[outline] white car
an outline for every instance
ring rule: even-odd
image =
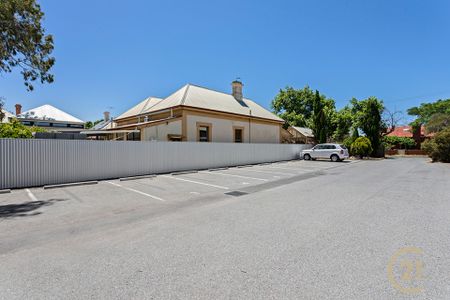
[[[349,158],[349,154],[348,149],[344,145],[336,144],[330,144],[316,144],[313,148],[302,151],[301,156],[304,160],[327,159],[331,159],[331,161],[336,162]]]

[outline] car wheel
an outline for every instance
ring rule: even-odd
[[[336,162],[340,161],[339,156],[335,154],[334,154],[332,155],[331,156],[331,161]]]
[[[304,160],[311,160],[311,156],[308,154],[306,154],[303,156]]]

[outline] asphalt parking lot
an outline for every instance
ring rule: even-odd
[[[8,194],[0,194],[0,205],[8,207],[1,213],[6,221],[10,220],[16,217],[33,216],[35,220],[39,220],[39,216],[48,220],[52,218],[64,217],[68,214],[75,218],[81,217],[85,218],[90,215],[107,214],[136,210],[142,207],[153,208],[155,212],[171,206],[181,206],[192,202],[212,200],[225,197],[233,197],[234,193],[242,194],[265,189],[297,180],[303,176],[313,176],[318,172],[336,167],[340,167],[356,161],[337,162],[319,161],[314,162],[298,160],[284,162],[187,172],[158,175],[154,177],[128,180],[105,180],[93,185],[70,186],[51,189],[45,189],[41,187],[14,190]]]
[[[87,298],[104,299],[143,298],[166,299],[264,299],[268,298],[309,299],[448,299],[450,295],[450,257],[448,250],[450,246],[450,195],[448,191],[450,168],[444,164],[430,164],[426,158],[399,158],[376,161],[352,161],[340,163],[325,161],[293,161],[248,167],[174,175],[169,174],[129,181],[111,180],[92,185],[47,189],[37,188],[14,190],[9,194],[0,194],[0,296],[6,299],[72,299]],[[413,274],[403,271],[413,262]]]

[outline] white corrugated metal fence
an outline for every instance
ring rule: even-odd
[[[197,169],[213,168],[294,159],[298,157],[301,150],[310,147],[310,145],[290,144],[252,144],[218,143],[164,142],[137,142],[67,140],[12,139],[0,139],[0,189],[17,188],[83,181],[96,180]]]

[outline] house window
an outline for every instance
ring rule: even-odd
[[[49,127],[51,126],[51,123],[47,122],[36,122],[35,124],[36,126]]]
[[[84,125],[80,124],[68,124],[68,127],[73,128],[84,128]]]
[[[68,127],[68,124],[62,123],[53,123],[53,127]]]
[[[197,126],[197,141],[200,142],[211,142],[211,127],[212,127],[210,123],[199,123],[198,121]]]
[[[168,135],[168,140],[171,141],[182,141],[182,137],[181,135],[169,134]]]
[[[235,128],[234,131],[234,142],[237,143],[242,143],[243,141],[243,129],[239,128]]]
[[[140,132],[132,132],[128,134],[127,139],[128,140],[135,141],[139,141],[141,140],[140,136]]]
[[[199,126],[199,141],[202,142],[209,142],[209,127],[207,126]]]

